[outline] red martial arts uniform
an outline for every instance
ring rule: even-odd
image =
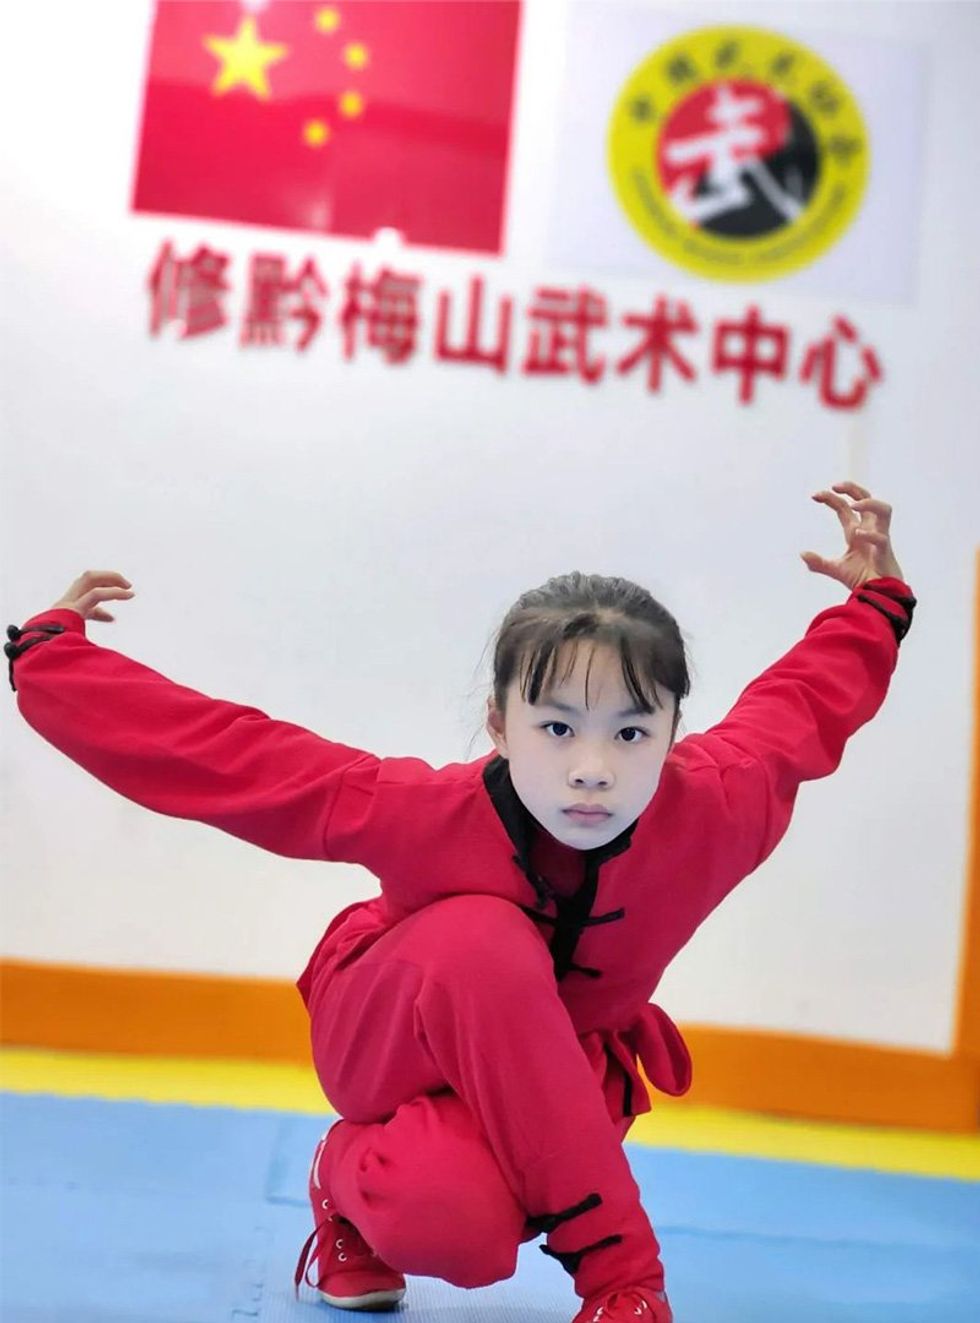
[[[348,907],[331,922],[297,985],[311,1015],[313,1060],[325,1093],[342,1118],[330,1147],[330,1186],[336,1205],[390,1267],[471,1287],[511,1276],[520,1244],[543,1232],[583,1298],[633,1284],[664,1285],[658,1247],[622,1145],[634,1117],[651,1109],[637,1059],[658,1091],[681,1095],[691,1084],[690,1058],[676,1026],[650,999],[666,967],[725,896],[765,860],[787,830],[799,785],[835,770],[847,741],[881,706],[915,602],[906,584],[878,578],[816,617],[801,641],[746,688],[720,724],[674,744],[649,807],[611,843],[584,852],[562,844],[541,829],[515,794],[506,760],[495,754],[437,769],[415,757],[376,757],[239,705],[205,696],[88,639],[79,613],[53,609],[10,631],[21,714],[43,737],[115,791],[155,812],[203,822],[285,857],[357,863],[379,878],[381,895]]]

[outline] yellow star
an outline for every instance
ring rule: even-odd
[[[329,34],[336,31],[340,24],[340,16],[338,11],[331,7],[320,8],[316,13],[314,21],[316,27],[320,32]]]
[[[329,127],[321,120],[311,120],[304,125],[303,136],[306,143],[312,147],[320,147],[326,142],[330,135]]]
[[[342,94],[339,103],[339,108],[342,115],[348,118],[355,118],[362,113],[364,106],[364,97],[356,91],[347,91]]]
[[[266,66],[284,58],[288,53],[288,47],[281,44],[262,42],[258,34],[255,19],[250,17],[242,20],[233,38],[207,36],[202,40],[208,51],[223,63],[211,90],[214,95],[221,95],[239,84],[247,85],[259,98],[268,99],[270,92],[266,77]]]
[[[350,68],[357,69],[363,68],[367,65],[369,57],[367,47],[362,43],[351,43],[346,46],[343,53],[345,61]]]

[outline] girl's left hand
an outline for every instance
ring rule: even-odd
[[[829,506],[836,511],[845,535],[847,551],[837,560],[829,560],[811,551],[800,553],[809,570],[827,575],[843,583],[852,591],[868,580],[880,577],[894,577],[904,582],[904,577],[892,550],[889,533],[892,507],[881,500],[874,499],[868,491],[853,482],[834,484],[832,491],[820,491],[811,498]],[[853,506],[842,496],[833,493],[843,493],[854,498]]]

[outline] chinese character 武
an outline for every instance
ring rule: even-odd
[[[539,324],[531,328],[528,353],[521,370],[526,374],[546,374],[565,375],[574,371],[589,384],[595,384],[603,374],[605,366],[604,358],[590,360],[588,354],[588,335],[591,327],[608,325],[606,301],[602,295],[583,287],[575,292],[552,288],[538,288],[535,295],[536,301],[529,310],[529,317]],[[571,353],[574,362],[568,361]]]

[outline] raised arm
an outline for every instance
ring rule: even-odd
[[[836,510],[848,545],[843,557],[833,562],[810,551],[801,555],[811,569],[838,579],[853,590],[847,600],[816,615],[802,640],[746,687],[723,720],[702,734],[688,737],[719,767],[732,843],[733,874],[722,886],[730,886],[756,868],[770,854],[787,829],[801,782],[826,776],[839,766],[847,740],[879,711],[897,661],[899,645],[909,628],[916,602],[890,547],[889,528],[892,509],[855,484],[845,483],[814,497]],[[846,493],[856,498],[853,506],[836,493]]]
[[[369,811],[377,757],[361,750],[326,740],[299,726],[272,719],[258,709],[208,697],[114,651],[94,645],[85,635],[85,619],[113,620],[99,602],[133,595],[124,577],[111,571],[84,574],[54,607],[30,619],[20,630],[10,625],[5,653],[10,660],[10,681],[23,717],[42,737],[113,790],[144,807],[169,816],[200,821],[284,857],[356,861],[356,837]],[[356,802],[336,813],[347,771],[358,765]]]

